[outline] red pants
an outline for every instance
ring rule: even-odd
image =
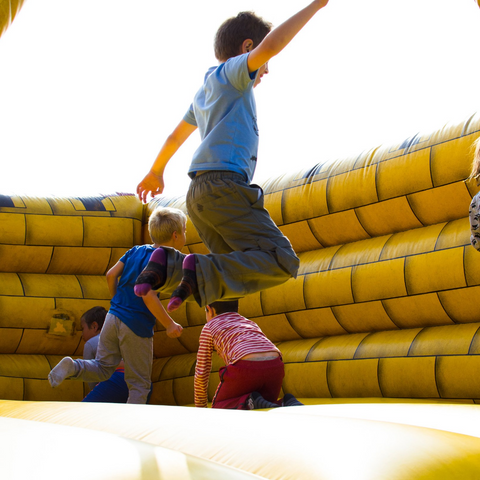
[[[237,409],[247,409],[246,401],[251,392],[257,391],[267,400],[282,405],[278,399],[284,376],[284,363],[279,357],[273,360],[259,361],[241,360],[220,369],[219,374],[220,378],[220,382],[212,402],[212,408]]]

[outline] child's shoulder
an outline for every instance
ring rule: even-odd
[[[155,249],[150,243],[145,245],[138,245],[134,246],[127,251],[126,251],[121,260],[125,263],[130,260],[141,258],[151,255]]]
[[[150,251],[154,252],[155,248],[152,244],[144,244],[142,245],[136,245],[130,248],[126,253],[127,254],[131,254],[141,252]]]
[[[211,67],[208,71],[205,77],[205,81],[213,80],[214,84],[219,79],[226,79],[237,88],[245,88],[245,85],[253,80],[248,70],[248,63],[247,65],[248,54],[242,54],[231,58],[230,58],[216,67]],[[220,80],[220,84],[223,86],[224,82]]]
[[[94,335],[96,336],[92,337],[85,342],[85,345],[88,345],[95,348],[98,346],[100,335]]]

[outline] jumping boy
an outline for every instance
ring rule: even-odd
[[[195,372],[194,385],[195,407],[207,407],[207,391],[214,349],[227,365],[219,370],[220,382],[212,402],[212,408],[237,409],[246,410],[287,406],[304,405],[289,393],[281,400],[277,400],[280,392],[284,375],[284,366],[280,351],[263,333],[256,323],[238,314],[238,301],[213,302],[206,307],[206,323],[201,332]]]
[[[172,294],[167,310],[176,310],[191,294],[202,307],[220,299],[233,299],[281,284],[298,274],[299,261],[288,240],[279,230],[264,207],[263,190],[258,186],[251,183],[257,162],[258,134],[253,88],[259,84],[263,75],[268,73],[268,62],[284,48],[317,12],[327,4],[329,0],[316,0],[272,31],[270,24],[250,12],[243,12],[225,21],[217,31],[214,44],[215,54],[221,65],[210,69],[189,110],[162,147],[150,171],[137,187],[137,195],[145,202],[149,193],[153,196],[162,193],[164,186],[163,176],[166,165],[178,149],[198,127],[202,142],[194,155],[188,173],[192,180],[186,197],[188,214],[202,240],[212,254],[183,256],[161,249],[155,251],[147,268],[137,280],[136,293],[141,296],[147,294],[152,287]]]
[[[153,251],[161,245],[173,250],[183,248],[185,243],[186,225],[186,215],[178,209],[158,207],[150,216],[148,225],[150,237],[155,244],[135,246],[124,254],[120,259],[107,273],[107,282],[112,299],[110,308],[101,331],[95,359],[89,360],[73,359],[69,357],[64,357],[48,376],[51,386],[56,387],[65,379],[69,377],[89,382],[101,382],[110,378],[123,358],[125,366],[125,378],[129,391],[127,403],[145,404],[150,391],[153,355],[153,336],[156,319],[165,327],[167,335],[172,338],[180,337],[183,328],[171,319],[164,309],[156,293],[152,290],[141,299],[134,294],[134,283],[138,275],[146,265]]]

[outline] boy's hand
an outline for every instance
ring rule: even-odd
[[[149,193],[153,199],[153,197],[162,193],[164,189],[164,184],[163,175],[157,175],[150,171],[138,185],[137,188],[137,194],[140,200],[145,204]]]
[[[182,335],[183,328],[182,326],[175,322],[173,322],[171,326],[169,326],[166,330],[167,336],[171,338],[177,338]]]
[[[316,0],[315,2],[318,8],[319,10],[327,5],[329,0]]]
[[[273,57],[280,53],[300,31],[320,9],[327,6],[328,0],[314,0],[307,6],[299,11],[269,33],[258,46],[253,49],[249,55],[247,60],[247,64],[249,72],[253,72],[260,69],[264,65]],[[242,48],[245,48],[245,42]]]

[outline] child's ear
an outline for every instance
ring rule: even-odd
[[[242,44],[242,52],[240,53],[246,53],[251,51],[252,49],[253,51],[253,41],[250,39],[246,39]]]
[[[98,323],[95,321],[94,320],[91,324],[91,327],[95,329],[96,331],[100,330]]]

